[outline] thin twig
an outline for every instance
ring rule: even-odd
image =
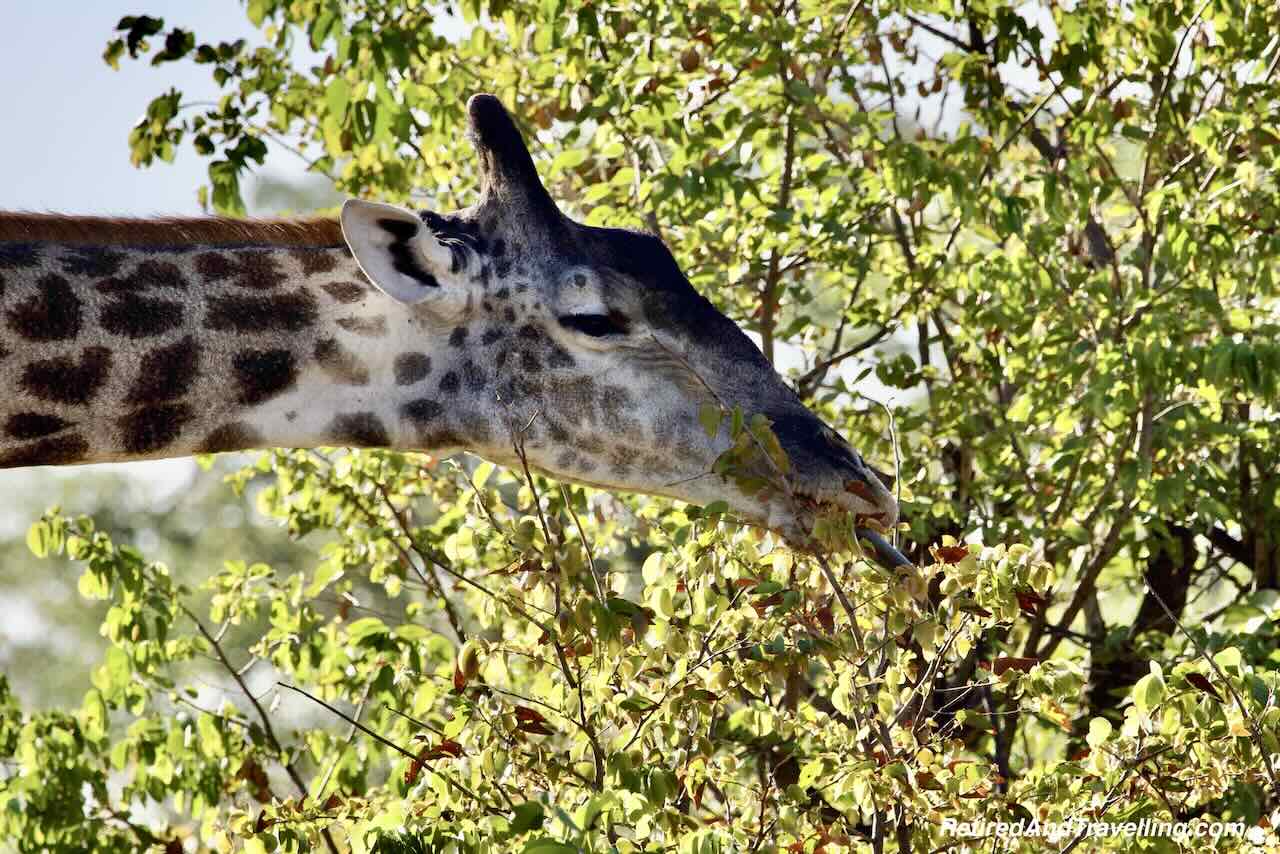
[[[353,721],[342,744],[342,748],[330,763],[317,790],[316,799],[320,800],[332,776],[341,760],[341,755],[354,739],[357,728]],[[372,693],[374,680],[370,680],[367,684],[364,692],[354,714],[355,721],[361,717]]]
[[[334,714],[385,746],[416,762],[417,755],[403,748],[321,699],[301,688],[278,680],[277,685],[301,694]],[[433,767],[431,771],[483,806],[491,813],[500,813],[484,801],[470,789],[446,772]]]
[[[286,772],[301,796],[306,797],[307,788],[292,762],[286,760],[286,753],[275,733],[268,714],[251,691],[238,670],[230,662],[218,641],[197,616],[186,605],[179,602],[178,606],[188,618],[194,622],[200,632],[212,646],[219,660],[235,681],[256,712],[261,722],[264,733],[277,755]],[[327,828],[321,833],[332,854],[339,854],[336,844]]]

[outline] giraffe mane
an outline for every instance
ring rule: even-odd
[[[241,245],[297,247],[344,247],[340,224],[337,219],[322,217],[291,219],[244,219],[225,217],[159,217],[141,218],[74,216],[46,213],[0,212],[0,242],[17,241],[50,242],[105,246]]]

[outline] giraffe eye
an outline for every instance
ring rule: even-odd
[[[613,335],[622,335],[627,333],[628,325],[625,317],[620,313],[615,311],[608,314],[573,314],[561,316],[558,320],[562,326],[592,337],[601,338]]]

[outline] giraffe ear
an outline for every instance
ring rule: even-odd
[[[439,277],[448,273],[452,256],[415,212],[394,206],[349,198],[343,205],[340,219],[343,235],[357,262],[372,284],[396,300],[408,304],[415,304],[441,294],[443,289]]]

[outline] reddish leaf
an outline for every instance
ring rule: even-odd
[[[545,716],[535,709],[522,706],[516,706],[514,712],[518,721],[523,723],[530,722],[545,722]]]
[[[419,754],[411,763],[404,776],[404,781],[406,786],[411,786],[415,783],[430,752],[430,748],[424,748]]]
[[[444,739],[432,752],[441,755],[448,755],[457,758],[462,756],[463,750],[460,744],[455,741],[448,739]]]
[[[1203,674],[1193,672],[1186,674],[1185,678],[1188,683],[1202,692],[1211,696],[1216,700],[1221,702],[1221,697],[1210,681]]]
[[[735,579],[733,583],[736,587],[748,589],[756,587],[760,583],[758,579],[746,578]]]
[[[1091,753],[1091,749],[1085,748],[1069,756],[1069,761],[1076,762],[1080,761],[1088,757]]]
[[[453,684],[456,692],[461,693],[465,688],[467,684],[467,680],[461,669],[456,666],[453,677]]]
[[[260,765],[251,757],[244,760],[236,776],[249,784],[253,797],[260,803],[266,803],[272,800],[272,796],[267,775]]]
[[[270,823],[267,818],[265,810],[261,810],[255,822],[254,829],[254,833],[263,833],[269,827]]]
[[[183,854],[184,848],[182,842],[178,839],[172,839],[167,842],[164,850],[164,854]]]
[[[939,546],[935,547],[937,555],[943,562],[950,564],[956,564],[969,556],[969,552],[966,546],[960,545],[951,545],[949,546]]]
[[[816,619],[825,632],[829,634],[834,633],[834,622],[832,609],[829,605],[825,605],[818,608],[816,612]]]
[[[1023,613],[1033,617],[1038,615],[1043,607],[1047,604],[1047,600],[1039,594],[1031,590],[1015,591],[1019,606]]]
[[[752,606],[759,616],[763,616],[766,610],[770,607],[782,603],[783,599],[781,591],[774,593],[767,597],[752,603]]]
[[[526,733],[544,735],[551,735],[555,732],[544,723],[538,722],[523,722],[517,725],[517,730]]]
[[[1020,672],[1028,672],[1039,663],[1039,659],[1027,657],[999,657],[994,660],[992,670],[997,677],[1010,670],[1016,670]]]
[[[322,808],[327,811],[336,809],[342,806],[342,801],[337,793],[332,793],[326,800]]]

